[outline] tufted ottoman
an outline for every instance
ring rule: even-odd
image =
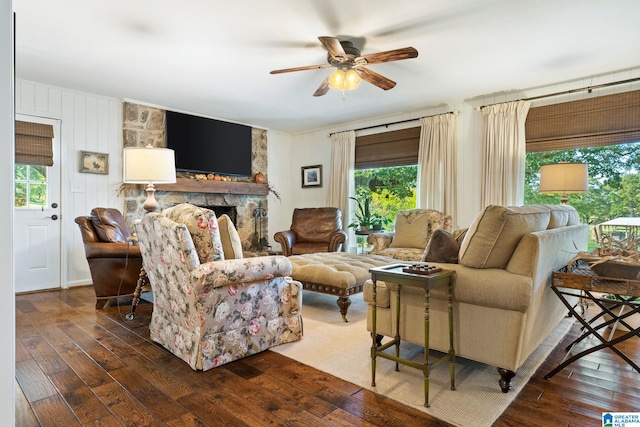
[[[292,264],[291,278],[302,283],[303,289],[338,296],[337,302],[344,321],[348,323],[347,314],[348,308],[351,303],[349,296],[363,291],[364,282],[371,278],[368,269],[399,262],[395,259],[379,255],[353,254],[341,252],[325,252],[309,254],[296,255],[288,257]]]

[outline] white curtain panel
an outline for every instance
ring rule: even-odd
[[[521,206],[524,202],[525,146],[525,122],[531,103],[527,101],[515,101],[483,107],[482,111],[484,122],[481,203],[483,208],[491,204],[506,206]]]
[[[342,213],[343,230],[347,230],[347,227],[350,222],[351,214],[349,207],[349,196],[352,196],[354,185],[355,143],[355,131],[346,131],[332,134],[331,168],[328,181],[327,206],[340,208]],[[350,233],[348,239],[342,247],[342,251],[346,251],[349,246]]]
[[[457,134],[456,130],[457,112],[421,118],[421,132],[418,156],[418,174],[417,207],[427,209],[434,209],[451,215],[455,224],[457,203],[456,198],[457,189],[456,180],[456,154]]]

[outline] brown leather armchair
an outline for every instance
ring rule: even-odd
[[[138,246],[130,244],[130,234],[122,214],[117,209],[109,208],[94,208],[89,216],[79,216],[74,220],[79,226],[84,244],[85,252],[91,274],[95,293],[97,298],[96,309],[107,307],[115,299],[127,296],[133,296],[142,266],[142,257]]]
[[[285,231],[277,232],[274,236],[275,241],[281,244],[283,255],[287,256],[320,252],[334,252],[339,250],[341,244],[345,242],[347,234],[342,229],[341,209],[333,207],[324,207],[322,208],[298,208],[294,209],[291,228]]]

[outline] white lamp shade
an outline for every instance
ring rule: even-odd
[[[161,183],[176,183],[175,154],[173,150],[164,148],[155,148],[151,146],[145,147],[124,147],[123,166],[124,174],[123,181],[126,183],[138,184]]]
[[[540,166],[540,180],[539,191],[542,193],[559,193],[563,194],[574,193],[583,193],[588,191],[588,169],[587,164],[579,163],[560,163]]]

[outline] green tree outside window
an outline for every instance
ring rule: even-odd
[[[25,208],[44,208],[47,204],[47,193],[48,189],[47,178],[47,167],[38,165],[29,165],[17,164],[15,167],[15,189],[14,198],[16,207]]]

